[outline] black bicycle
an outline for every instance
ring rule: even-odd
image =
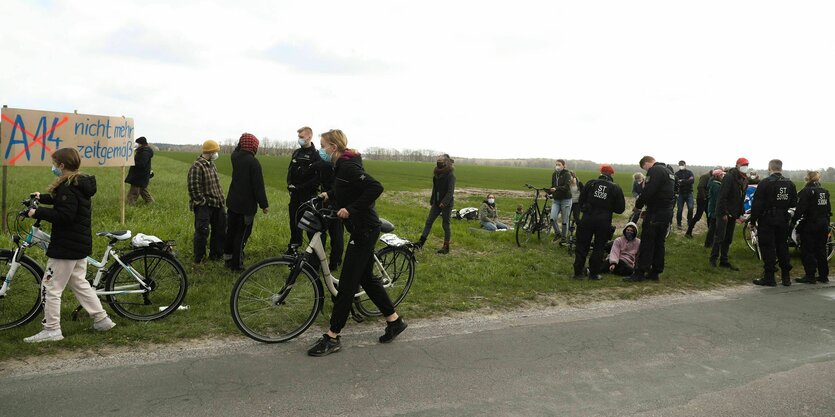
[[[528,243],[534,233],[538,239],[541,239],[543,233],[547,238],[553,232],[553,225],[550,218],[551,209],[549,188],[536,188],[529,184],[524,184],[527,188],[535,191],[535,196],[531,205],[523,215],[520,221],[515,225],[516,231],[516,243],[520,247]],[[540,192],[545,194],[545,200],[541,209],[539,206]]]

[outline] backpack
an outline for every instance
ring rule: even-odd
[[[466,207],[459,210],[453,210],[452,215],[455,219],[460,220],[475,220],[479,218],[478,208],[472,207]]]

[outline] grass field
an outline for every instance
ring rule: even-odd
[[[440,246],[443,234],[439,219],[434,228],[426,249],[418,254],[418,267],[414,286],[399,310],[406,318],[440,316],[467,310],[495,311],[534,305],[583,302],[604,299],[631,299],[652,294],[703,289],[750,282],[760,272],[760,262],[743,247],[738,230],[730,257],[742,270],[736,273],[710,268],[707,263],[708,251],[702,247],[703,231],[692,240],[684,239],[680,232],[674,231],[667,244],[667,267],[660,284],[627,284],[611,275],[598,282],[571,280],[572,262],[565,249],[547,242],[535,242],[527,248],[517,248],[512,232],[490,233],[477,230],[477,221],[453,221],[452,252],[446,256],[434,254],[434,249]],[[1,332],[0,347],[6,358],[57,352],[66,349],[98,349],[112,345],[132,346],[149,342],[165,343],[203,337],[224,336],[242,337],[232,323],[228,306],[231,287],[237,277],[217,264],[192,265],[193,215],[189,212],[186,185],[186,173],[196,154],[159,152],[153,160],[155,175],[149,189],[157,200],[156,204],[127,207],[125,225],[119,224],[122,171],[118,168],[81,168],[97,177],[99,190],[94,199],[94,231],[127,229],[178,241],[177,251],[189,274],[190,286],[186,302],[190,307],[163,320],[146,323],[133,322],[113,315],[118,327],[104,334],[94,334],[88,317],[72,323],[68,314],[77,304],[70,292],[65,292],[62,323],[65,341],[31,346],[20,340],[40,330],[38,320],[23,327]],[[367,160],[366,170],[385,185],[386,191],[378,202],[378,212],[397,225],[396,234],[414,240],[419,236],[427,213],[432,164]],[[456,168],[457,184],[456,207],[479,206],[487,191],[496,192],[501,217],[508,221],[516,204],[530,205],[532,194],[523,188],[525,182],[544,188],[550,181],[550,171],[543,169],[460,166]],[[248,264],[283,252],[289,239],[285,185],[287,158],[261,156],[271,209],[268,215],[257,214],[253,233],[247,248]],[[7,207],[16,213],[18,202],[34,191],[43,191],[53,178],[47,167],[9,169]],[[230,181],[231,167],[228,155],[222,155],[217,162],[225,191]],[[630,172],[615,175],[627,195],[631,189]],[[95,241],[94,256],[99,257],[106,242],[98,237]],[[592,172],[578,172],[584,182],[597,176]],[[31,249],[29,254],[43,262],[43,252]],[[625,216],[617,216],[615,222],[619,230],[625,222]],[[12,247],[8,233],[0,246]],[[325,326],[326,317],[320,317],[317,326]],[[795,253],[794,265],[801,264]]]

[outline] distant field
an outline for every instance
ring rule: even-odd
[[[749,282],[760,274],[761,264],[744,248],[737,232],[731,254],[732,260],[743,269],[738,273],[713,269],[707,265],[707,253],[703,246],[703,225],[697,229],[696,239],[687,240],[676,230],[668,241],[667,267],[660,284],[630,285],[610,276],[599,282],[577,281],[570,279],[572,259],[563,248],[548,242],[536,242],[525,248],[516,247],[513,232],[489,233],[479,230],[476,221],[452,221],[452,252],[444,257],[433,252],[442,243],[442,230],[438,219],[424,251],[417,253],[418,266],[415,284],[400,311],[407,317],[443,316],[455,311],[476,310],[488,311],[511,309],[526,305],[577,303],[602,299],[629,299],[666,292],[712,288]],[[149,186],[158,203],[127,208],[127,225],[119,225],[122,172],[119,168],[81,168],[97,177],[99,190],[93,200],[93,231],[127,229],[178,241],[177,250],[189,273],[190,286],[186,302],[191,308],[158,322],[138,323],[115,317],[119,327],[103,335],[89,331],[89,318],[75,323],[69,321],[69,312],[77,305],[69,291],[65,292],[63,322],[66,339],[58,344],[25,346],[20,339],[37,332],[39,324],[34,322],[22,328],[3,332],[0,348],[10,358],[70,349],[97,349],[111,344],[128,345],[217,336],[240,335],[230,320],[228,303],[231,287],[236,277],[217,264],[192,265],[193,214],[189,212],[186,179],[188,169],[197,154],[161,152],[153,160],[155,177]],[[399,236],[417,240],[427,214],[432,164],[382,161],[366,161],[367,171],[383,183],[386,189],[377,206],[379,213],[396,224]],[[529,205],[532,194],[523,188],[526,182],[541,187],[549,185],[551,171],[546,169],[470,166],[462,164],[456,168],[457,184],[456,207],[479,206],[486,190],[497,192],[500,217],[509,222],[515,204]],[[247,265],[284,251],[289,238],[285,181],[288,158],[258,156],[264,170],[271,210],[268,215],[258,214],[247,250]],[[23,168],[9,168],[8,209],[16,212],[20,201],[33,191],[43,191],[54,178],[47,167]],[[231,171],[229,156],[223,154],[217,162],[224,190],[228,189]],[[615,175],[626,195],[630,195],[632,171]],[[104,246],[104,240],[96,237],[94,253],[99,256]],[[597,176],[594,172],[583,171],[578,173],[583,182]],[[626,223],[625,216],[616,216],[615,222],[619,229]],[[33,250],[28,253],[43,262],[43,253]],[[1,247],[11,247],[8,233]],[[799,258],[795,257],[796,272],[800,270]]]

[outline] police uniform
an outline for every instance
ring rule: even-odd
[[[636,201],[634,209],[639,210],[646,206],[641,232],[641,242],[635,272],[632,276],[623,279],[627,281],[641,281],[646,278],[656,280],[664,268],[666,234],[672,220],[675,197],[674,189],[676,181],[672,170],[665,163],[657,162],[648,171],[643,191]]]
[[[831,215],[830,193],[817,182],[809,182],[798,194],[797,207],[792,222],[797,224],[801,252],[805,275],[802,279],[796,279],[797,282],[813,284],[817,281],[828,282],[829,271],[826,246],[829,229],[829,224]]]
[[[602,269],[601,264],[604,257],[604,249],[607,242],[612,233],[612,213],[623,213],[625,208],[625,200],[622,190],[613,180],[611,176],[604,174],[597,179],[591,181],[585,185],[580,195],[578,204],[582,212],[582,216],[578,223],[577,236],[577,245],[574,266],[575,277],[582,277],[586,260],[591,242],[594,237],[594,246],[589,264],[590,273],[589,277],[593,279],[599,279],[599,273]]]
[[[751,224],[756,224],[758,240],[764,266],[764,276],[760,279],[754,280],[754,284],[776,286],[775,277],[778,261],[780,266],[782,283],[787,286],[791,284],[790,275],[791,266],[788,249],[788,242],[790,217],[788,210],[796,205],[797,193],[794,183],[779,172],[775,172],[765,179],[761,181],[757,188],[757,196],[752,203],[750,220]]]
[[[288,206],[289,221],[291,236],[290,245],[301,245],[302,241],[302,231],[298,227],[298,219],[296,215],[298,208],[302,203],[311,199],[316,195],[316,191],[320,181],[319,174],[316,169],[316,164],[321,158],[316,148],[312,144],[308,148],[302,147],[294,151],[288,168],[287,179],[288,190],[290,193],[290,200]]]

